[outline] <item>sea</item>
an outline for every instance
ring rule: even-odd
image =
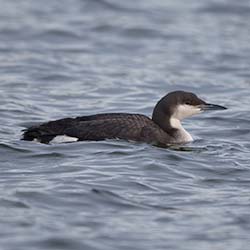
[[[25,0],[0,0],[0,250],[69,250],[212,250],[248,250],[250,244],[250,0],[174,0],[45,0],[41,1]],[[162,148],[143,143],[119,140],[87,141],[74,143],[46,144],[21,140],[23,129],[33,125],[56,119],[111,112],[141,113],[151,117],[152,111],[158,100],[169,92],[176,90],[183,90],[195,93],[207,102],[225,106],[228,110],[204,113],[183,121],[183,127],[193,135],[193,143]]]

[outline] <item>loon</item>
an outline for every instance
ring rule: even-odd
[[[24,132],[22,140],[35,141],[47,144],[51,142],[69,142],[89,140],[90,141],[96,141],[108,139],[120,139],[143,142],[154,144],[178,144],[187,143],[193,141],[192,137],[183,127],[181,123],[183,119],[202,112],[212,110],[226,110],[223,106],[207,103],[199,98],[194,94],[190,92],[180,91],[175,91],[169,93],[159,100],[153,111],[152,119],[142,114],[118,113],[107,113],[84,116],[73,118],[67,118],[51,121],[27,128]]]

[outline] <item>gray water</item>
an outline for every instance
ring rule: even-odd
[[[0,249],[8,250],[25,249],[94,249],[107,250],[128,249],[139,250],[166,249],[201,250],[249,249],[250,239],[250,111],[250,2],[246,0],[197,1],[165,0],[51,0],[36,1],[28,0],[0,0],[0,155]],[[147,144],[114,140],[52,145],[44,145],[20,140],[23,129],[29,125],[54,119],[104,112],[122,112],[142,113],[150,116],[155,103],[167,92],[178,89],[192,91],[207,101],[229,107],[226,111],[203,114],[184,121],[184,126],[193,136],[196,141],[180,148],[158,148]]]

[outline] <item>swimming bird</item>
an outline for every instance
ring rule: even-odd
[[[152,119],[142,114],[118,113],[107,113],[84,116],[73,118],[67,118],[51,121],[26,129],[23,135],[23,140],[33,141],[34,140],[42,143],[59,142],[69,142],[89,140],[96,141],[107,139],[122,139],[149,143],[154,144],[178,144],[190,142],[193,140],[192,136],[184,129],[181,123],[183,119],[202,112],[212,110],[223,110],[227,108],[219,105],[207,103],[191,92],[179,91],[175,91],[169,93],[159,100],[153,110]]]

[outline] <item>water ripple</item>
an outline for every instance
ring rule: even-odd
[[[154,0],[142,1],[100,0],[48,1],[16,0],[8,1],[0,0],[0,115],[0,149],[1,157],[0,194],[0,244],[2,249],[99,249],[103,250],[132,249],[179,249],[183,250],[212,249],[249,249],[249,185],[250,179],[249,156],[250,142],[249,123],[250,119],[249,78],[250,59],[249,6],[248,1],[168,1]],[[107,112],[124,112],[141,113],[150,116],[155,104],[166,92],[181,89],[196,93],[208,102],[224,105],[229,109],[224,112],[204,113],[183,121],[183,125],[192,135],[195,140],[190,144],[176,146],[154,145],[116,140],[45,145],[21,140],[22,130],[31,125],[54,119]]]

